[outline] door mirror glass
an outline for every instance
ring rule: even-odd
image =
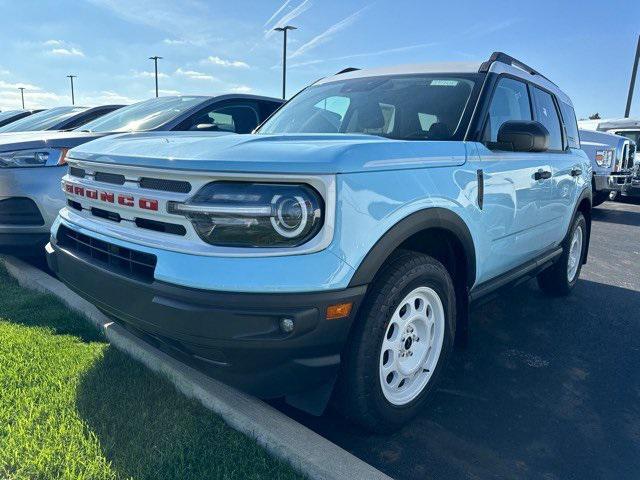
[[[535,121],[519,121],[512,120],[503,123],[498,131],[497,142],[489,142],[488,147],[492,149],[520,152],[543,152],[549,149],[549,132],[546,127],[539,122]]]

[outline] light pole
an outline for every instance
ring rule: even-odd
[[[72,105],[75,105],[74,88],[74,78],[77,78],[77,75],[68,75],[66,76],[70,79],[71,93]]]
[[[629,118],[635,84],[638,67],[638,65],[640,58],[640,34],[638,40],[633,68],[630,83],[627,101],[625,112],[625,118]]]
[[[286,69],[287,47],[287,30],[294,30],[298,27],[287,25],[286,26],[274,28],[275,31],[283,32],[283,65],[282,96],[283,100],[286,99]]]
[[[156,97],[160,96],[159,95],[158,84],[158,60],[163,58],[164,57],[156,56],[151,56],[153,57],[149,57],[149,59],[154,61],[155,75],[155,87]]]
[[[24,99],[24,93],[25,87],[18,87],[18,88],[21,92],[22,108],[24,111],[25,106]]]

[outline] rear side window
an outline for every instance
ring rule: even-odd
[[[549,150],[559,151],[563,150],[562,134],[561,125],[557,110],[552,96],[548,93],[535,87],[532,88],[534,101],[535,119],[546,127],[550,135]]]
[[[496,142],[499,129],[505,122],[513,120],[532,120],[529,97],[526,85],[522,82],[509,78],[502,78],[497,85],[491,102],[483,136],[484,141]]]
[[[580,142],[578,128],[575,113],[573,107],[561,101],[559,103],[560,107],[566,130],[566,133],[569,147],[579,149],[580,147]]]
[[[209,131],[216,131],[229,132],[243,134],[250,133],[259,123],[258,113],[252,104],[230,104],[228,105],[215,107],[210,110],[206,109],[200,112],[181,124],[178,130]]]

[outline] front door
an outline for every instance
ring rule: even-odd
[[[546,218],[541,215],[541,208],[552,196],[553,181],[545,172],[551,172],[549,157],[544,153],[513,152],[490,149],[492,142],[496,142],[499,128],[505,122],[511,120],[529,120],[533,118],[528,88],[525,83],[508,77],[503,77],[498,82],[491,101],[483,135],[483,143],[477,146],[484,178],[484,202],[482,213],[484,227],[491,242],[490,255],[480,260],[487,279],[509,270],[535,258],[549,247],[546,237]]]

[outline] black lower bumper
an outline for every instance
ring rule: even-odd
[[[263,294],[216,292],[177,286],[153,280],[148,283],[109,271],[109,267],[52,244],[46,253],[49,266],[64,283],[116,321],[155,342],[223,381],[260,397],[269,398],[300,394],[333,381],[339,368],[341,353],[353,319],[366,290],[365,286],[320,293]],[[328,306],[345,302],[354,302],[350,317],[326,321],[325,313]],[[294,320],[293,332],[285,333],[280,327],[283,318]]]

